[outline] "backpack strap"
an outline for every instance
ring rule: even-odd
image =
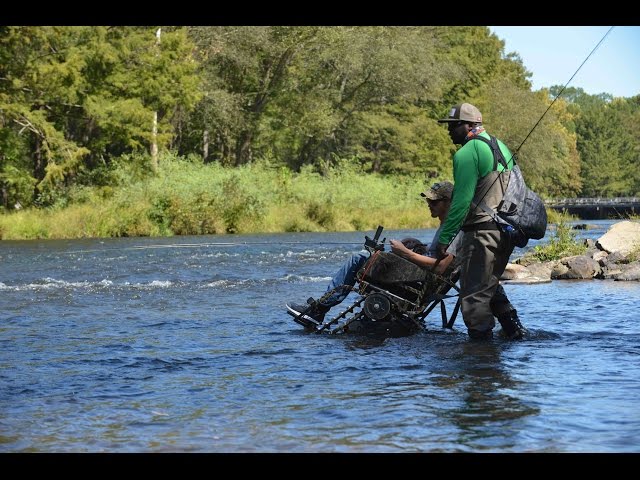
[[[469,139],[469,141],[476,139],[482,141],[487,144],[491,148],[493,155],[494,159],[494,163],[493,170],[496,171],[499,162],[505,170],[508,170],[507,162],[498,145],[497,140],[494,136],[490,136],[490,140],[480,136],[481,135],[477,135]]]
[[[477,135],[467,140],[470,141],[476,139],[484,142],[490,147],[493,154],[494,160],[493,171],[497,171],[498,163],[502,165],[505,170],[508,170],[507,164],[506,160],[499,147],[496,137],[490,135],[490,140]],[[481,208],[486,213],[498,224],[503,224],[507,223],[502,218],[497,215],[497,212],[489,208],[484,201],[480,201],[477,205],[473,200],[470,204],[475,208]],[[501,171],[499,175],[503,174]]]

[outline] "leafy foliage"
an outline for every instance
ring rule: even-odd
[[[512,153],[516,154],[528,184],[535,192],[553,197],[573,196],[580,191],[581,186],[579,158],[575,146],[575,136],[568,132],[559,119],[569,115],[564,104],[557,102],[532,132],[531,131],[548,107],[550,102],[545,91],[531,92],[519,89],[505,79],[497,79],[489,87],[489,95],[476,101],[477,106],[483,113],[483,121],[490,126],[489,132],[498,137],[508,145]]]
[[[195,64],[190,55],[191,48],[184,29],[168,30],[160,43],[150,27],[3,27],[0,33],[0,143],[1,150],[17,136],[22,138],[29,156],[12,154],[0,163],[0,172],[9,164],[29,172],[37,183],[40,203],[50,204],[83,169],[92,169],[110,161],[111,157],[146,149],[151,142],[153,111],[159,114],[158,143],[167,146],[172,138],[171,118],[179,108],[192,108],[197,98],[194,92],[197,78],[194,74]],[[8,190],[13,186],[5,175],[4,189]]]
[[[575,233],[569,223],[567,218],[561,217],[556,224],[556,227],[548,243],[543,245],[536,245],[533,249],[533,253],[528,253],[527,258],[540,261],[551,261],[570,256],[583,254],[587,249],[586,245],[578,243],[575,239]]]

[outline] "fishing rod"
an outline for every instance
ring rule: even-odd
[[[551,108],[556,101],[561,95],[569,84],[584,65],[593,54],[599,47],[605,39],[616,26],[609,27],[609,29],[598,43],[592,50],[589,54],[570,78],[567,82],[561,89],[555,97],[551,103],[524,139],[520,145],[516,150],[516,153],[512,154],[510,162],[524,144],[531,134],[542,120],[546,114]]]
[[[544,117],[564,91],[569,84],[589,59],[601,45],[605,39],[616,26],[609,27],[609,29],[601,39],[591,51],[573,74],[557,94],[553,100],[535,124],[515,151],[511,156],[507,164],[514,165],[513,161],[524,144],[540,123]],[[485,192],[478,202],[471,202],[477,205],[473,208],[477,208],[482,202],[484,198],[491,189],[500,176],[498,175]],[[454,234],[454,237],[450,240],[445,249],[445,252],[456,237]]]

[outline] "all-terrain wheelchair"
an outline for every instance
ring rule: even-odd
[[[439,305],[443,328],[452,328],[460,308],[460,301],[456,283],[458,273],[450,266],[441,276],[429,269],[422,268],[395,254],[383,251],[385,239],[378,241],[384,227],[379,226],[373,239],[365,235],[365,248],[369,251],[370,257],[358,273],[354,287],[342,286],[357,292],[359,296],[355,302],[332,318],[325,319],[320,323],[305,315],[306,311],[294,316],[294,320],[310,332],[336,334],[349,333],[382,335],[392,337],[408,336],[425,329],[425,318]],[[457,301],[449,317],[444,299],[458,297]],[[307,302],[309,311],[320,300],[309,298]]]

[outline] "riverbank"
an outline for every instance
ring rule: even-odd
[[[550,282],[555,279],[561,280],[592,279],[605,279],[621,281],[640,281],[640,221],[620,221],[612,225],[605,234],[596,239],[586,239],[580,253],[575,255],[570,254],[547,260],[539,261],[548,257],[543,254],[545,249],[553,249],[553,243],[558,236],[555,232],[549,244],[545,246],[535,248],[512,264],[508,264],[500,280],[509,283],[522,283],[529,284]],[[578,253],[579,249],[567,253]]]
[[[8,240],[125,237],[163,237],[177,235],[357,231],[375,229],[379,224],[389,228],[431,228],[437,226],[437,219],[432,219],[419,192],[424,190],[426,181],[423,176],[363,174],[344,164],[329,168],[323,176],[308,168],[296,174],[285,168],[258,163],[240,168],[226,168],[216,164],[203,164],[178,158],[165,158],[157,175],[133,175],[129,171],[113,177],[107,185],[100,187],[85,187],[70,189],[62,202],[45,209],[30,208],[0,214],[0,239]],[[137,177],[135,182],[125,180]]]
[[[123,237],[163,237],[180,235],[283,233],[308,232],[341,232],[375,230],[379,224],[388,229],[417,229],[437,227],[437,219],[431,218],[423,200],[418,194],[439,178],[426,178],[422,175],[384,175],[363,173],[346,163],[327,168],[322,176],[309,167],[296,174],[285,167],[275,167],[265,163],[248,165],[240,168],[226,168],[216,164],[206,164],[181,158],[165,156],[162,160],[158,174],[154,175],[146,171],[132,173],[129,166],[113,171],[103,187],[71,187],[59,202],[48,208],[22,208],[0,214],[0,240],[112,238]],[[548,210],[550,225],[563,215],[552,210]]]

